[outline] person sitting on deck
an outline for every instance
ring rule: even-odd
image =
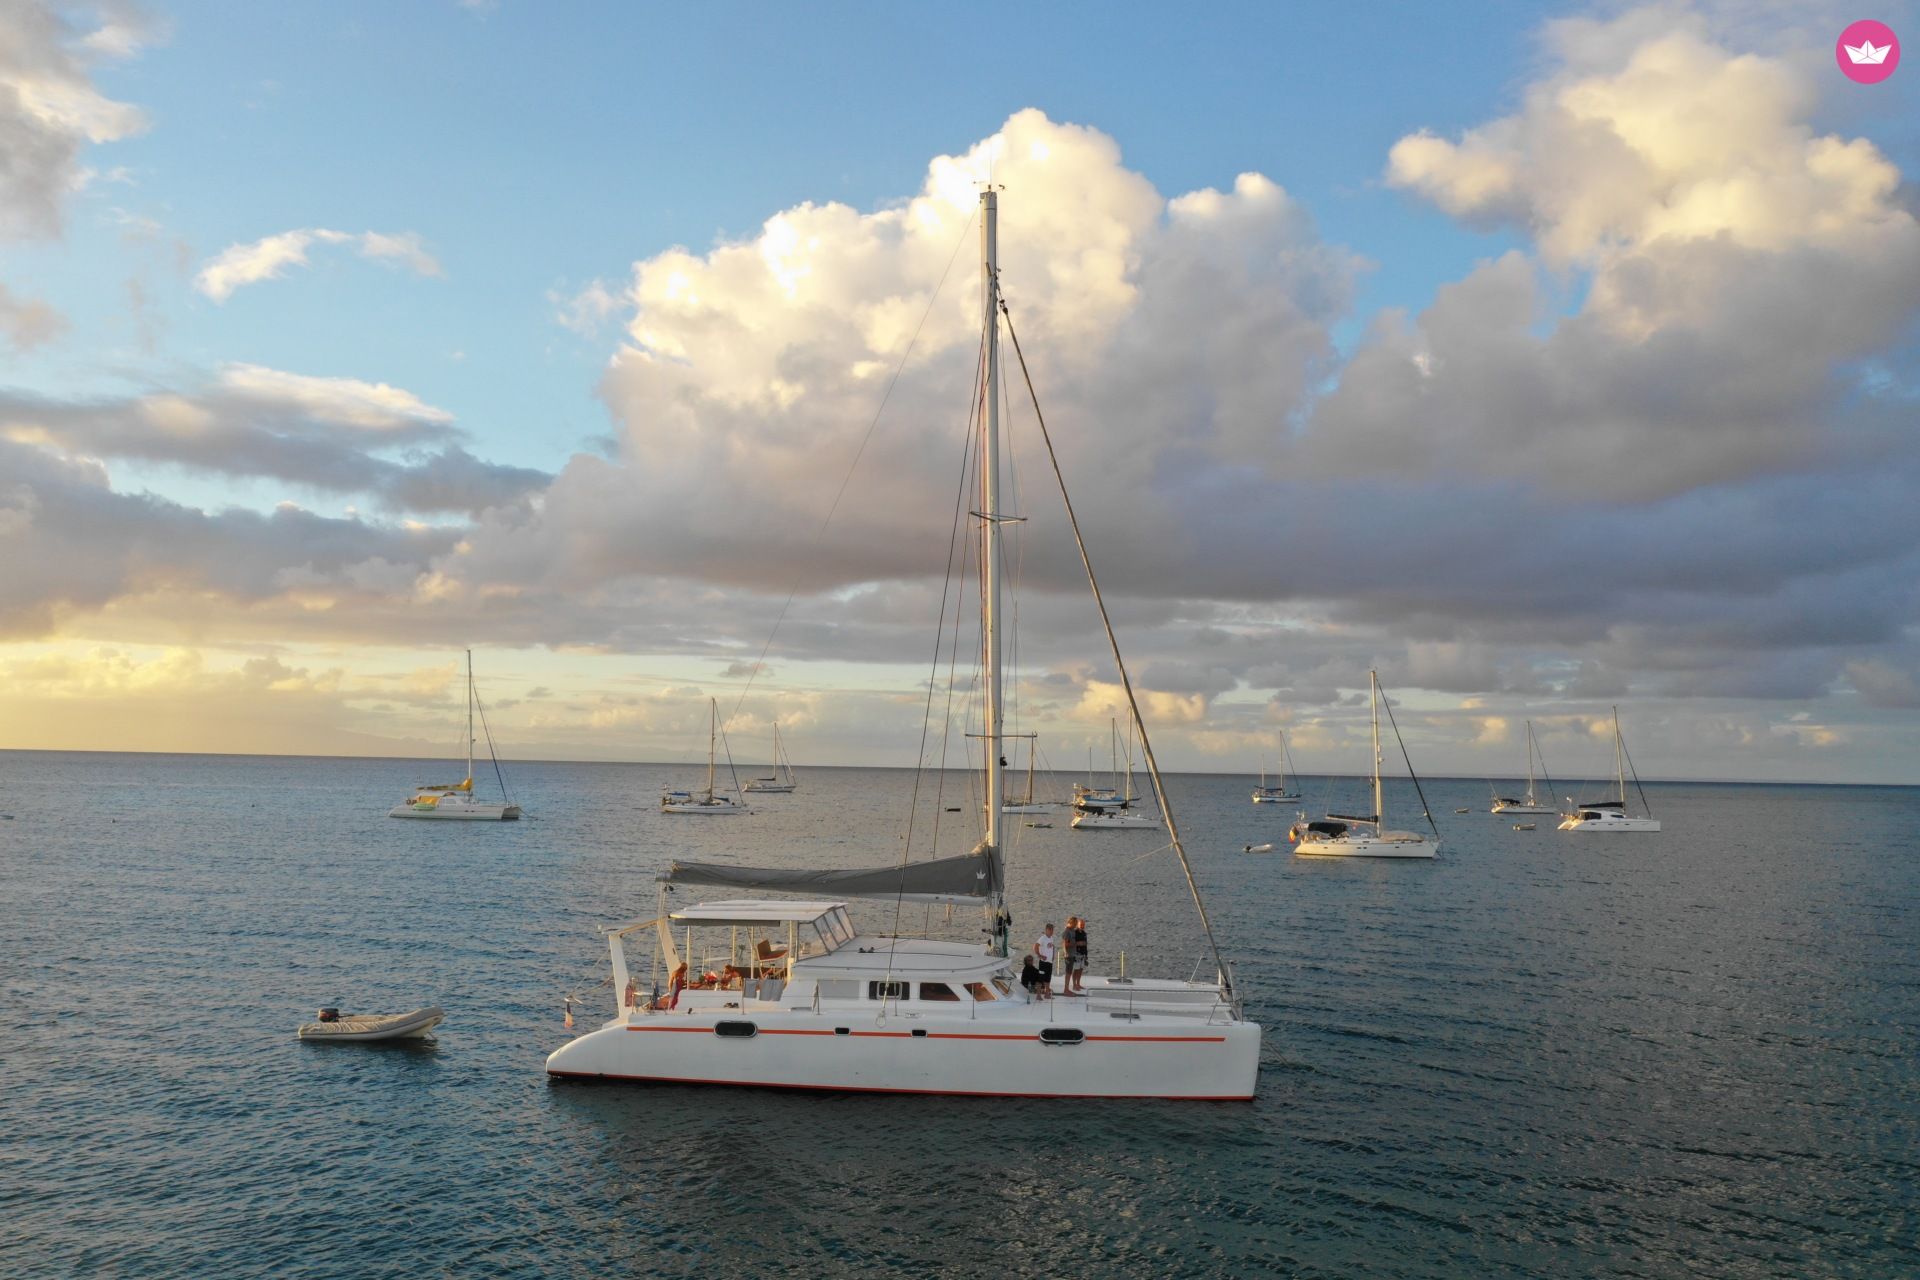
[[[1031,954],[1024,956],[1020,979],[1021,985],[1035,998],[1045,999],[1051,997],[1050,990],[1041,978],[1040,971],[1033,956]]]

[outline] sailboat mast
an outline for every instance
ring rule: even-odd
[[[1617,706],[1613,706],[1613,714],[1616,748],[1616,771],[1620,804],[1624,813],[1626,802],[1626,796],[1624,784],[1624,765],[1622,741],[1618,718]]]
[[[1535,749],[1533,733],[1530,720],[1525,722],[1528,752],[1527,772],[1527,786],[1524,795],[1527,804],[1531,805],[1535,804],[1535,786],[1534,757]]]
[[[1378,827],[1384,828],[1381,773],[1382,760],[1378,727],[1379,695],[1377,672],[1370,671],[1370,684],[1372,699],[1372,726],[1373,772],[1372,786],[1373,814]]]
[[[999,490],[999,372],[997,260],[997,194],[991,187],[981,193],[982,233],[982,297],[986,363],[982,423],[982,510],[983,541],[981,558],[984,662],[986,669],[986,840],[994,850],[1002,847],[1004,780],[1001,764],[1003,711],[1002,702],[1002,659],[999,632],[1001,581]]]
[[[471,649],[466,651],[467,665],[467,756],[466,779],[470,787],[473,776],[473,752],[474,744],[473,721],[473,682]]]
[[[710,736],[709,765],[706,790],[707,798],[711,802],[715,793],[715,767],[717,740],[717,700],[710,699]]]

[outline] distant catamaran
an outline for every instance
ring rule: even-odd
[[[1291,763],[1287,747],[1285,734],[1283,729],[1279,734],[1280,748],[1279,764],[1280,772],[1276,785],[1268,786],[1264,765],[1262,766],[1259,786],[1252,792],[1252,802],[1256,804],[1273,804],[1298,802],[1301,797],[1287,786],[1287,780],[1291,771]]]
[[[1540,756],[1529,719],[1525,724],[1528,753],[1526,787],[1523,796],[1517,799],[1495,795],[1490,812],[1496,814],[1550,815],[1558,813],[1557,807],[1541,800],[1536,796],[1535,759],[1539,754],[1541,776],[1546,783],[1549,799],[1552,793],[1552,782],[1546,771],[1543,755]]]
[[[489,749],[502,790],[502,800],[497,803],[476,800],[473,794],[474,714],[477,701],[472,668],[472,653],[468,649],[466,686],[467,702],[467,728],[466,773],[463,781],[456,784],[423,785],[417,788],[415,795],[389,811],[389,817],[448,820],[514,820],[522,817],[522,809],[507,798],[505,785],[489,730],[482,719],[482,729],[487,733]]]
[[[797,786],[791,763],[787,757],[781,741],[778,721],[773,723],[773,774],[752,779],[742,788],[745,793],[766,794],[770,793],[783,794],[794,792]]]
[[[710,699],[710,738],[707,776],[704,791],[696,792],[685,789],[669,789],[662,792],[661,811],[668,814],[719,816],[750,812],[746,805],[732,796],[716,792],[717,700]]]
[[[1564,817],[1558,830],[1581,833],[1651,833],[1661,831],[1661,823],[1652,816],[1635,770],[1634,779],[1646,816],[1634,817],[1626,813],[1626,776],[1632,765],[1625,748],[1616,705],[1613,712],[1618,800],[1578,802],[1573,813]]]
[[[1433,834],[1391,830],[1386,827],[1381,773],[1382,759],[1378,726],[1381,694],[1376,672],[1370,672],[1373,764],[1371,782],[1372,813],[1367,815],[1329,814],[1324,820],[1298,823],[1290,833],[1297,854],[1317,856],[1432,858],[1438,853],[1440,838],[1422,794],[1422,808]],[[1394,724],[1394,733],[1405,757],[1405,747]],[[1414,784],[1419,791],[1419,779],[1413,775]]]

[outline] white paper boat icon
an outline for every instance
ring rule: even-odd
[[[1892,47],[1892,43],[1877,47],[1869,40],[1863,40],[1859,46],[1842,45],[1851,62],[1857,65],[1864,64],[1883,64]]]

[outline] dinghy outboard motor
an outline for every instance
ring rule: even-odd
[[[337,1007],[324,1007],[316,1010],[318,1021],[325,1023],[339,1021],[339,1011]]]

